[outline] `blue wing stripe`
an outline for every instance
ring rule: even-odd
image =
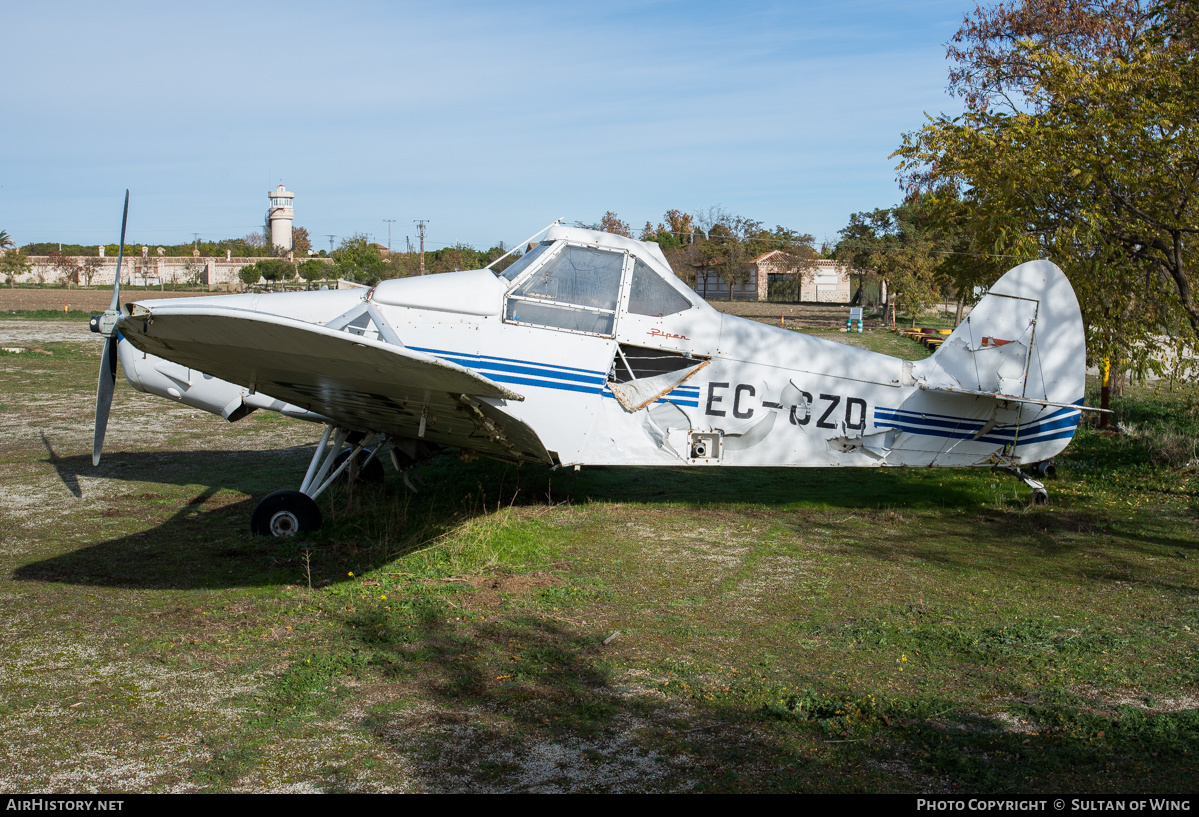
[[[553,364],[546,364],[523,360],[491,356],[412,346],[408,348],[439,356],[451,356],[482,361],[495,361],[503,363],[530,365],[550,369],[562,370],[566,372],[575,372],[602,377],[606,377],[607,372],[603,372]]]
[[[607,379],[603,376],[579,374],[555,371],[538,367],[475,361],[446,354],[443,358],[479,371],[490,372],[506,372],[584,383],[595,385],[600,385]]]
[[[536,362],[418,347],[408,347],[487,373],[494,380],[499,382],[578,392],[588,394],[603,394],[609,397],[615,397],[604,388],[608,373]],[[669,394],[678,394],[658,399],[658,403],[668,402],[698,408],[699,386],[680,386]]]
[[[601,394],[600,388],[591,386],[559,381],[539,380],[529,378],[498,374],[491,378],[500,382],[579,392],[590,394]]]

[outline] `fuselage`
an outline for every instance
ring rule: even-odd
[[[911,362],[720,313],[675,278],[656,246],[587,231],[556,228],[511,271],[476,270],[387,281],[370,290],[218,296],[139,305],[164,319],[174,311],[212,307],[234,314],[270,316],[351,333],[372,342],[394,344],[464,367],[523,396],[523,400],[488,397],[480,399],[531,428],[555,463],[563,465],[956,466],[985,465],[1000,455],[1015,463],[1048,460],[1070,441],[1079,413],[1068,405],[1081,397],[1081,372],[1065,386],[1044,384],[1041,404],[1009,390],[1012,400],[928,385],[944,373],[927,361]],[[206,399],[228,418],[237,399],[303,417],[303,389],[298,386],[274,406],[268,386],[258,386],[254,348],[245,348],[245,376],[227,375],[232,390]],[[146,321],[122,323],[127,343],[148,349]],[[383,320],[343,319],[366,301]],[[966,353],[1010,367],[1013,360],[971,347]],[[1025,379],[1037,344],[1027,338],[1022,374]],[[121,344],[127,377],[140,356]],[[183,355],[189,373],[203,364]],[[142,353],[142,369],[154,370],[154,361]],[[470,447],[448,436],[444,443]]]

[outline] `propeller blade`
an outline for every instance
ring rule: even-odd
[[[114,311],[120,308],[119,300],[120,276],[126,232],[127,221],[129,202],[129,191],[127,188],[125,196],[124,209],[122,220],[121,235],[118,251],[118,258],[112,296],[109,307],[109,311]]]
[[[120,277],[129,205],[129,192],[127,188],[125,197],[117,264],[112,295],[109,308],[98,320],[98,330],[105,336],[100,369],[98,377],[93,446],[93,465],[98,467],[101,457],[102,449],[115,386],[119,339],[117,323],[119,318]]]
[[[116,375],[118,338],[115,332],[112,336],[105,338],[98,380],[93,447],[93,466],[99,465],[115,386]]]

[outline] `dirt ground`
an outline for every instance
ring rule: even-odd
[[[108,307],[111,296],[111,288],[75,289],[56,289],[0,288],[0,311],[63,309],[65,303],[73,311],[102,312]],[[127,293],[139,300],[178,297],[192,297],[216,293],[193,291],[180,291],[136,290],[122,289],[123,294]]]
[[[7,348],[13,347],[35,349],[46,343],[67,342],[99,344],[102,339],[101,335],[91,332],[88,324],[82,321],[47,321],[5,320],[0,322],[0,343]]]

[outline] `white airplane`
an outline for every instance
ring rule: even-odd
[[[371,289],[270,294],[243,294],[119,303],[119,266],[110,309],[92,327],[107,336],[98,393],[94,459],[98,465],[118,358],[132,387],[217,414],[233,422],[260,408],[326,425],[298,490],[278,490],[262,499],[250,519],[253,533],[286,536],[320,527],[322,517],[315,500],[348,467],[379,473],[384,450],[399,471],[445,447],[505,460],[559,467],[605,465],[808,467],[992,466],[1013,472],[1028,484],[1038,505],[1048,498],[1044,486],[1019,468],[1046,474],[1079,425],[1084,391],[1084,332],[1076,297],[1064,274],[1048,260],[1024,263],[1005,274],[931,358],[908,361],[719,313],[676,277],[657,245],[555,223],[526,242],[529,249],[500,273],[489,268],[383,281]]]

